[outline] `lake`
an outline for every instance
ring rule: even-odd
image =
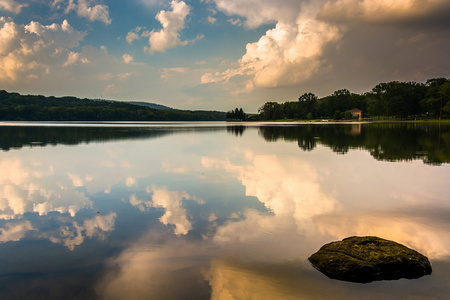
[[[381,299],[445,299],[450,293],[450,126],[434,124],[230,123],[39,123],[1,122],[0,130],[0,299]],[[401,243],[426,255],[432,264],[432,275],[412,280],[381,281],[363,284],[330,279],[312,267],[307,258],[324,244],[355,235],[374,235]]]

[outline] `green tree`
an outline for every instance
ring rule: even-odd
[[[315,94],[311,93],[304,93],[303,95],[299,97],[299,113],[302,119],[303,118],[308,118],[308,114],[311,114],[311,120],[313,116],[317,114],[317,102],[318,98]]]
[[[283,108],[282,107],[279,103],[275,102],[267,102],[257,110],[263,120],[272,120],[281,118],[282,114],[281,109]]]
[[[426,109],[434,116],[438,116],[441,121],[443,113],[447,111],[447,104],[450,99],[450,80],[443,78],[433,78],[435,79],[430,79],[426,82],[427,90],[426,94],[426,98],[421,102]]]

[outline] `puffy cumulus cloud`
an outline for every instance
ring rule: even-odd
[[[4,228],[0,228],[0,243],[3,243],[13,241],[18,241],[22,239],[25,235],[31,231],[35,230],[29,221],[24,221],[19,223],[13,224],[14,223],[6,224]]]
[[[137,27],[127,33],[126,40],[129,44],[131,44],[136,40],[138,40],[143,37],[148,37],[150,34],[150,32],[146,30],[145,31],[143,27]]]
[[[67,13],[73,10],[76,11],[77,15],[81,17],[85,17],[91,21],[100,21],[106,24],[111,24],[111,19],[109,15],[109,7],[103,4],[95,4],[96,1],[94,1],[78,0],[76,3],[74,0],[70,0],[65,10],[66,14]],[[60,1],[56,1],[52,3],[52,7],[60,7]],[[94,6],[90,6],[91,3]]]
[[[316,217],[314,221],[321,233],[330,235],[340,239],[355,235],[360,236],[373,235],[392,240],[410,247],[417,250],[432,259],[438,259],[450,256],[450,233],[445,229],[449,227],[448,213],[448,209],[443,209],[440,211],[429,211],[429,213],[424,213],[424,207],[418,207],[416,213],[414,213],[414,208],[408,207],[400,211],[394,210],[388,211],[368,212],[362,211],[358,213],[342,213],[328,214]]]
[[[450,2],[445,0],[402,0],[393,2],[386,0],[337,0],[297,1],[283,0],[275,2],[250,0],[238,1],[215,0],[217,9],[231,16],[231,20],[242,20],[247,28],[256,28],[265,24],[274,24],[274,28],[270,29],[256,42],[247,44],[245,53],[237,62],[237,66],[214,72],[205,73],[200,80],[203,84],[220,83],[233,94],[252,92],[266,88],[283,87],[282,93],[292,94],[292,87],[308,87],[312,92],[324,94],[345,86],[358,92],[365,92],[381,81],[397,80],[408,81],[423,81],[429,78],[448,75],[448,65],[445,58],[449,48],[448,41]],[[400,43],[405,40],[413,42],[407,46]]]
[[[27,4],[21,4],[13,0],[0,0],[0,10],[8,11],[17,14],[21,12],[22,8],[27,6]]]
[[[303,11],[300,7],[294,6],[288,1],[288,6],[291,10],[296,12],[296,18],[282,16],[275,14],[276,6],[282,6],[277,2],[270,5],[267,14],[272,15],[276,22],[275,28],[269,30],[256,42],[247,44],[246,53],[238,62],[238,67],[229,69],[223,72],[205,74],[201,79],[201,83],[228,82],[231,78],[242,76],[246,78],[244,91],[250,91],[256,87],[268,87],[289,86],[297,84],[310,78],[322,70],[330,67],[323,55],[325,47],[341,38],[341,33],[338,27],[316,19],[316,10],[307,5]],[[263,19],[252,22],[258,25],[270,19]],[[247,13],[240,13],[247,17],[252,16]],[[261,6],[265,6],[265,1]],[[243,1],[247,3],[252,1]]]
[[[325,3],[319,15],[320,18],[332,21],[346,22],[350,21],[374,23],[396,23],[408,21],[418,21],[428,19],[435,23],[437,17],[450,14],[450,2],[446,0],[425,0],[421,1],[413,0],[399,0],[395,1],[383,0],[332,0]]]
[[[86,33],[76,31],[69,23],[67,20],[64,20],[61,25],[54,23],[50,25],[43,25],[39,22],[31,21],[29,25],[24,25],[25,32],[36,36],[40,38],[38,41],[41,42],[47,42],[47,46],[51,45],[54,49],[65,48],[69,49],[75,47],[79,46],[79,42],[83,39]]]
[[[156,19],[160,22],[163,28],[158,31],[151,31],[149,34],[149,47],[145,49],[151,54],[155,52],[164,52],[169,49],[175,48],[179,46],[186,46],[189,42],[180,40],[180,31],[185,27],[185,20],[190,11],[189,5],[182,1],[172,0],[171,5],[172,11],[168,11],[162,10],[156,15]],[[134,37],[127,36],[127,41],[134,39]]]
[[[76,54],[71,55],[69,49],[79,46],[79,42],[84,38],[85,33],[76,31],[65,19],[61,25],[54,23],[50,25],[42,25],[41,23],[32,21],[27,25],[17,25],[10,18],[0,17],[0,81],[5,82],[14,82],[25,77],[34,78],[47,75],[56,61],[60,63],[58,68],[66,62],[74,62],[77,58],[83,63],[83,59]],[[64,56],[66,52],[69,56]]]
[[[124,54],[122,57],[124,63],[129,64],[127,63],[131,63],[134,59],[133,56],[132,56],[128,54]]]
[[[89,60],[87,58],[83,57],[82,58],[80,53],[70,51],[68,55],[68,57],[66,61],[63,65],[65,67],[73,65],[90,63],[89,62]]]

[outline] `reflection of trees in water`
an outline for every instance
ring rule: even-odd
[[[156,138],[177,133],[223,130],[223,128],[203,127],[196,128],[192,127],[181,128],[145,127],[74,127],[40,126],[0,126],[0,148],[7,151],[13,148],[20,148],[24,146],[42,146],[62,144],[67,145],[76,145],[81,143],[100,142]]]
[[[227,126],[227,132],[234,134],[237,136],[242,136],[246,128],[245,126],[241,125],[234,125],[232,126]]]
[[[259,131],[266,141],[274,141],[281,139],[288,141],[296,141],[301,149],[305,151],[311,151],[319,144],[327,146],[337,153],[344,154],[351,149],[363,149],[368,151],[375,159],[389,161],[407,161],[415,159],[421,159],[427,164],[438,164],[450,162],[450,126],[431,124],[404,124],[341,124],[337,125],[323,124],[317,124],[294,126],[260,126]]]
[[[389,161],[407,161],[415,159],[421,159],[427,164],[450,163],[450,125],[401,123],[402,124],[317,124],[282,126],[259,126],[259,133],[267,141],[272,142],[282,139],[288,141],[297,142],[300,148],[305,151],[312,151],[320,144],[331,148],[334,153],[345,154],[351,149],[363,149],[368,151],[375,159]],[[140,139],[156,138],[178,133],[220,131],[225,130],[225,127],[113,127],[88,127],[24,126],[0,126],[0,148],[4,150],[26,146],[41,146],[62,144],[69,145],[75,145],[80,143],[101,142]],[[226,126],[227,132],[238,136],[242,136],[247,127],[243,125]]]

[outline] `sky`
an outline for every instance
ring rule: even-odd
[[[0,0],[0,89],[23,94],[39,94],[47,96],[74,96],[82,98],[98,98],[115,100],[152,102],[176,108],[194,110],[201,109],[226,111],[240,106],[247,112],[256,112],[266,101],[282,102],[296,100],[304,93],[311,92],[322,98],[344,88],[356,93],[366,93],[379,83],[393,80],[423,82],[431,78],[450,77],[450,0],[183,0]]]

